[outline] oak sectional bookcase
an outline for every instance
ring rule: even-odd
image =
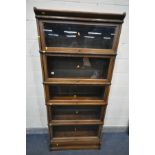
[[[69,149],[95,149],[100,148],[101,144],[102,130],[108,99],[114,65],[121,29],[125,14],[96,13],[84,12],[65,11],[47,10],[34,8],[37,25],[41,64],[42,70],[45,99],[47,110],[49,137],[49,144],[50,150]]]

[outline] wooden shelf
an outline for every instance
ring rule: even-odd
[[[99,142],[99,137],[93,136],[88,136],[90,137],[84,136],[86,137],[82,137],[78,136],[80,137],[67,137],[55,138],[54,136],[51,142],[65,142],[74,141],[72,142],[78,141],[76,142],[84,141],[82,142],[87,141],[92,141]]]
[[[111,83],[106,80],[102,79],[80,79],[66,78],[49,78],[51,79],[47,79],[44,83],[43,81],[43,84],[67,84],[65,85],[70,84],[83,84],[88,85],[86,84],[93,85],[110,85]]]
[[[83,100],[77,99],[71,100],[67,99],[69,100],[62,100],[52,99],[54,100],[49,100],[47,103],[47,105],[95,105],[93,106],[98,105],[107,105],[107,103],[105,101],[101,100]]]
[[[64,125],[99,125],[103,124],[103,122],[99,120],[52,120],[49,124],[49,126],[53,126]]]
[[[96,144],[100,143],[100,138],[96,136],[86,136],[82,137],[81,136],[77,137],[65,137],[57,138],[53,137],[53,140],[52,138],[51,143],[60,143],[58,144],[62,143],[63,144],[68,143],[77,144],[86,143],[91,142],[89,143],[94,142],[92,143]]]

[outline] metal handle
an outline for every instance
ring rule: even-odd
[[[80,65],[77,65],[76,67],[77,69],[80,68]]]
[[[54,75],[54,73],[55,72],[51,71],[51,75]]]
[[[73,95],[74,98],[78,97],[76,96],[78,95]]]
[[[80,36],[80,32],[77,32],[77,36]]]
[[[80,112],[78,111],[74,112],[77,114]]]

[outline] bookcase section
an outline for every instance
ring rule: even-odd
[[[101,144],[100,140],[102,133],[102,128],[107,105],[108,105],[108,99],[115,59],[117,54],[117,50],[122,24],[126,13],[121,14],[103,13],[80,12],[70,11],[61,11],[41,9],[34,8],[38,32],[38,39],[41,64],[46,108],[47,106],[47,111],[49,134],[49,146],[50,150],[73,149],[99,149]]]

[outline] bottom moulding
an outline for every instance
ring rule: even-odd
[[[90,138],[82,137],[83,138],[77,137],[79,138],[54,138],[50,144],[50,150],[61,150],[76,149],[74,150],[79,149],[100,149],[100,142],[99,138],[94,137]]]

